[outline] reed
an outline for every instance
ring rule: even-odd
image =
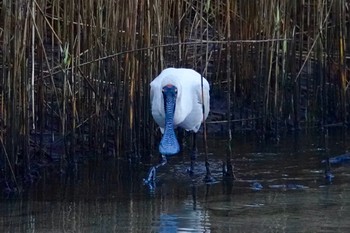
[[[294,129],[319,126],[346,125],[350,122],[349,89],[350,84],[349,71],[349,1],[317,0],[289,1],[283,0],[244,1],[240,0],[227,1],[195,0],[179,1],[141,0],[125,1],[91,0],[87,1],[49,0],[2,0],[0,4],[0,35],[1,55],[0,106],[1,172],[2,182],[10,182],[14,187],[16,177],[22,174],[32,174],[33,163],[47,158],[60,160],[62,168],[69,164],[74,164],[81,157],[96,153],[102,156],[128,157],[132,159],[147,159],[152,152],[159,136],[149,112],[149,82],[164,68],[170,66],[190,67],[205,75],[211,83],[213,96],[220,92],[227,104],[225,119],[227,123],[229,143],[233,132],[245,130],[258,130],[260,135],[278,137],[280,131],[286,128]],[[209,123],[218,124],[213,114]],[[227,152],[231,155],[231,146]]]

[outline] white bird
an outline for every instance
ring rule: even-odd
[[[210,99],[209,92],[210,89],[208,81],[197,72],[191,69],[179,68],[167,68],[160,73],[150,84],[151,89],[150,92],[152,112],[152,115],[157,124],[158,124],[163,135],[159,146],[159,150],[162,155],[172,155],[178,153],[180,148],[174,129],[178,127],[197,133],[202,123],[208,116],[210,106],[209,103]],[[202,81],[203,83],[203,98],[202,95]],[[204,115],[202,110],[204,105]]]
[[[197,72],[191,69],[181,68],[167,68],[160,73],[150,84],[150,96],[152,115],[155,121],[158,125],[163,135],[159,145],[159,151],[162,155],[163,163],[151,168],[147,179],[143,179],[145,183],[150,184],[154,183],[156,169],[160,166],[165,164],[167,159],[163,156],[173,155],[179,152],[180,148],[174,129],[178,127],[185,129],[187,131],[192,131],[196,135],[202,123],[208,116],[210,108],[210,98],[209,93],[210,89],[208,81]],[[193,153],[191,156],[191,167],[190,172],[192,172],[193,165],[193,161],[196,155],[195,136],[193,139]],[[206,166],[207,170],[206,181],[213,181],[209,168],[209,164],[206,156]],[[203,84],[203,93],[202,91]]]

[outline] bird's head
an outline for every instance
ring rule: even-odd
[[[169,84],[165,85],[162,89],[162,91],[165,104],[164,102],[165,105],[167,101],[172,101],[176,102],[176,98],[177,98],[178,91],[177,87],[171,84]]]

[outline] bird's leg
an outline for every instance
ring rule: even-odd
[[[156,171],[159,167],[164,166],[167,162],[167,161],[166,157],[163,155],[160,156],[160,161],[157,165],[150,168],[148,175],[146,179],[143,179],[144,184],[148,184],[152,190],[153,188],[154,190],[155,185]]]
[[[205,154],[205,163],[206,171],[206,175],[204,179],[204,182],[208,183],[212,183],[216,181],[214,177],[211,174],[209,161],[208,156],[207,148],[206,147]]]
[[[192,142],[192,150],[190,154],[191,161],[190,165],[190,169],[189,167],[188,171],[190,174],[191,176],[194,172],[194,167],[195,161],[197,157],[198,152],[197,148],[196,137],[196,133],[193,133]]]
[[[181,128],[178,128],[177,131],[178,137],[179,141],[178,139],[181,148],[180,149],[180,153],[184,153],[183,152],[186,146],[186,143],[185,130]]]
[[[228,148],[226,154],[226,162],[223,162],[223,177],[226,178],[231,178],[236,179],[234,175],[232,161],[232,151],[230,143],[229,142]]]
[[[215,180],[211,174],[210,167],[210,165],[208,161],[208,157],[206,154],[205,159],[206,175],[204,179],[204,180],[206,183],[210,183],[215,182]]]
[[[196,135],[198,134],[194,133],[193,132],[192,143],[192,149],[191,156],[191,160],[195,160],[197,157],[198,153],[196,139]]]

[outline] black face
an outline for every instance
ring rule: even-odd
[[[177,87],[171,84],[168,84],[162,88],[163,96],[164,94],[166,95],[170,95],[176,97],[177,93]]]
[[[164,101],[164,107],[166,111],[166,105],[168,101],[173,101],[174,105],[175,104],[177,95],[177,87],[173,85],[169,84],[165,86],[164,86],[162,90]]]

